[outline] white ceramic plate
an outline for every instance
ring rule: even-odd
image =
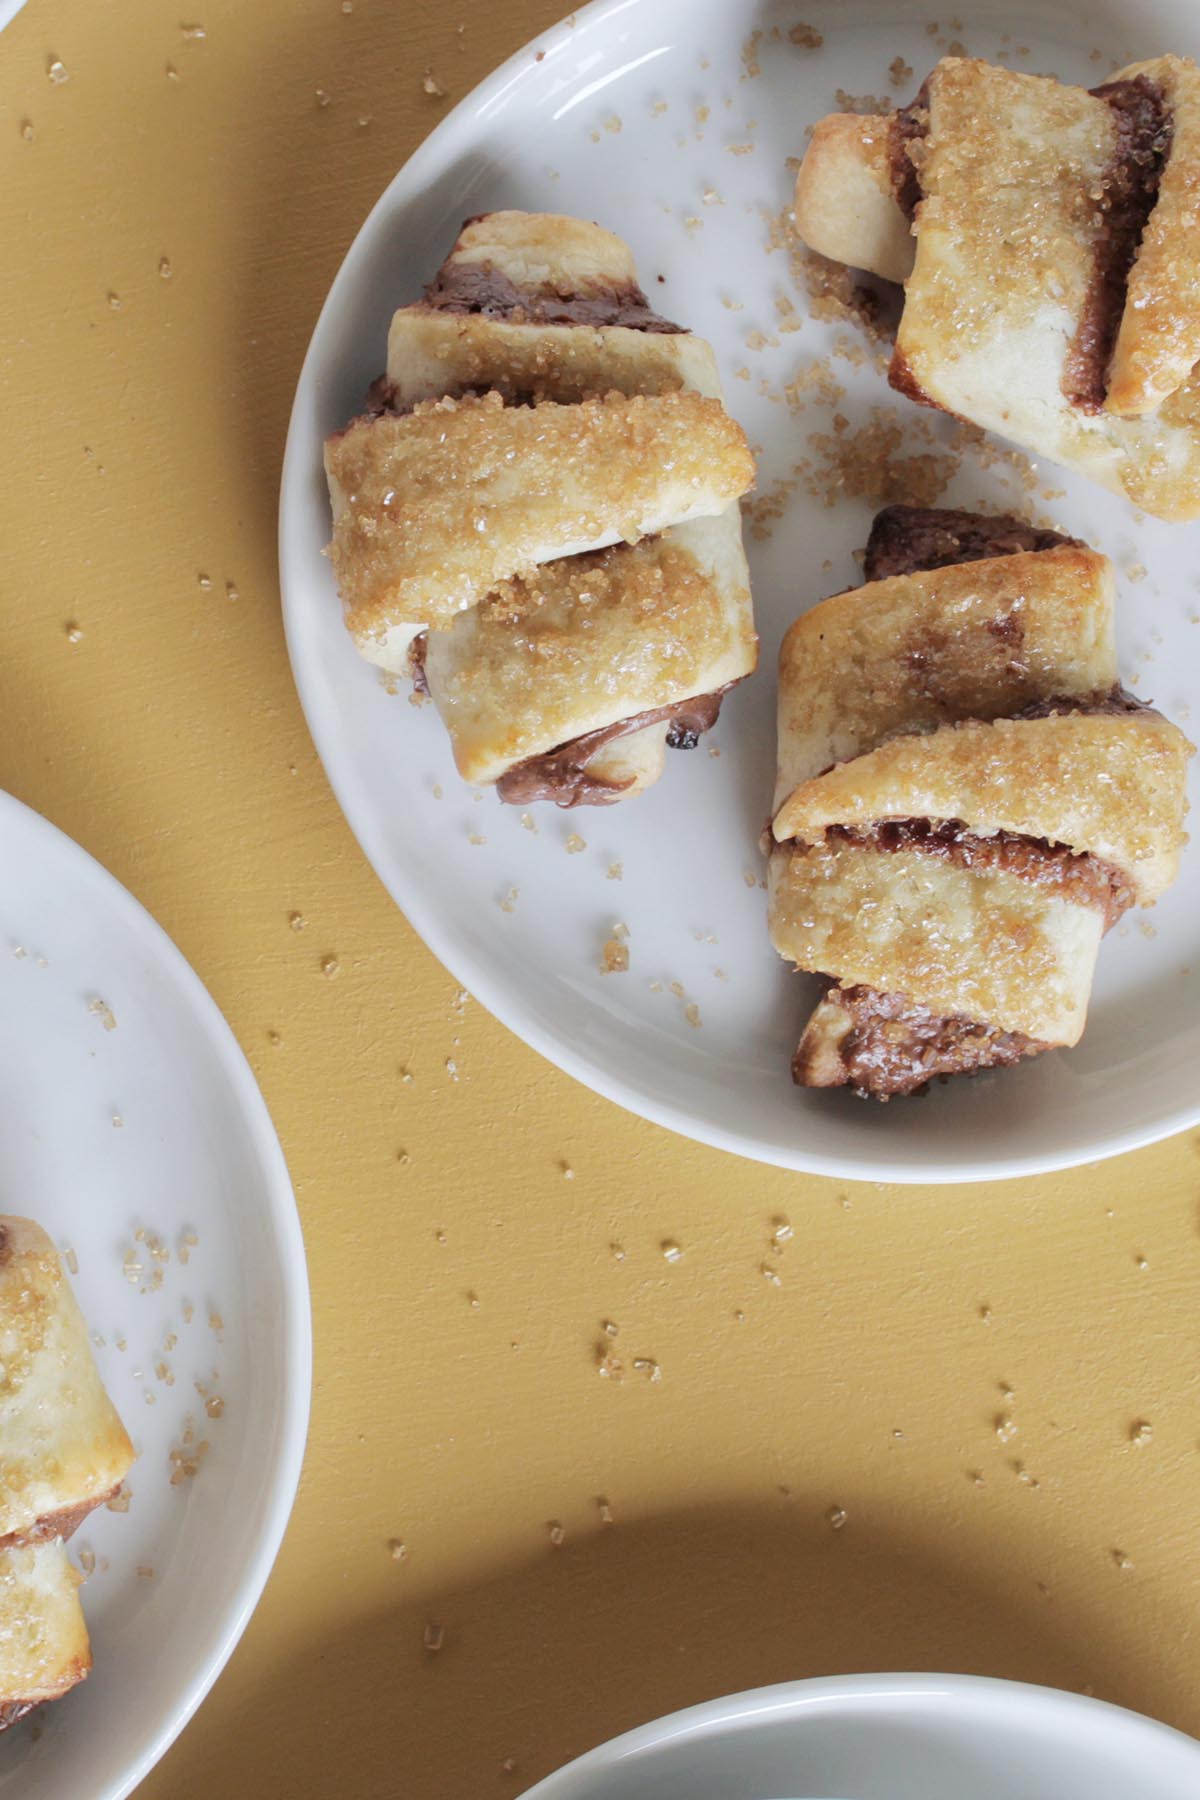
[[[1137,1714],[1078,1695],[1006,1681],[958,1676],[896,1674],[843,1677],[795,1682],[732,1696],[670,1716],[603,1745],[528,1791],[525,1800],[808,1800],[1053,1800],[1193,1800],[1200,1788],[1200,1743]]]
[[[95,1335],[100,1370],[137,1448],[127,1512],[96,1511],[71,1542],[97,1559],[81,1593],[93,1645],[94,1671],[82,1687],[0,1737],[0,1794],[7,1800],[118,1800],[146,1774],[198,1705],[237,1641],[266,1581],[290,1511],[303,1453],[311,1375],[311,1338],[303,1244],[287,1172],[268,1114],[246,1062],[210,996],[163,932],[117,882],[54,827],[7,796],[0,796],[0,1210],[38,1218],[68,1257],[74,1289]],[[196,1474],[172,1486],[171,1449],[183,1446],[189,1417],[207,1448]]]
[[[1179,1130],[1200,1118],[1195,1070],[1200,1052],[1200,853],[1155,913],[1124,922],[1104,948],[1088,1032],[1078,1049],[886,1107],[793,1089],[788,1069],[806,997],[767,943],[758,838],[772,790],[776,650],[786,624],[813,601],[860,579],[854,560],[878,501],[852,495],[830,508],[799,484],[769,541],[749,541],[762,652],[760,674],[730,697],[713,738],[691,755],[670,755],[664,779],[644,798],[612,809],[536,810],[537,836],[522,828],[520,814],[460,783],[437,714],[389,693],[352,650],[322,547],[330,534],[320,441],[355,411],[383,363],[389,316],[430,278],[466,216],[500,206],[561,210],[600,220],[628,239],[655,304],[716,344],[731,405],[760,453],[760,494],[825,454],[808,436],[830,432],[831,408],[814,403],[797,416],[781,396],[796,375],[852,334],[805,316],[801,331],[780,334],[779,295],[807,314],[784,249],[768,250],[768,221],[786,207],[806,125],[833,107],[837,89],[906,99],[952,36],[926,34],[926,8],[868,0],[598,0],[511,60],[450,114],[391,184],[349,252],[318,323],[296,396],[281,492],[281,568],[291,660],[311,729],[341,806],[378,873],[431,948],[497,1016],[559,1066],[624,1105],[685,1134],[783,1166],[875,1179],[930,1181],[1016,1175],[1102,1157]],[[1122,502],[1046,465],[1032,495],[1039,508],[1143,578],[1122,582],[1120,635],[1124,675],[1187,729],[1200,645],[1196,528],[1149,524]],[[1170,49],[1200,55],[1200,16],[1182,1],[1151,0],[1134,14],[1122,0],[997,0],[957,8],[967,49],[1094,85],[1120,60]],[[833,358],[839,410],[857,431],[879,406],[900,428],[897,456],[945,453],[950,424],[895,396],[868,361]],[[971,459],[945,494],[947,504],[1023,505],[1027,497],[1010,462]],[[599,954],[615,920],[629,925],[630,972],[602,977]],[[825,35],[816,52],[788,41],[798,15]],[[900,55],[915,73],[890,88],[888,65]]]

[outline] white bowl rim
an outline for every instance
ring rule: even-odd
[[[971,1700],[1007,1710],[1018,1701],[1028,1716],[1102,1720],[1114,1731],[1148,1738],[1154,1747],[1193,1760],[1200,1785],[1200,1743],[1177,1729],[1124,1707],[1075,1692],[999,1678],[956,1674],[890,1672],[809,1678],[752,1689],[713,1699],[654,1720],[597,1746],[524,1791],[521,1800],[558,1800],[560,1785],[569,1777],[595,1775],[668,1740],[700,1736],[714,1729],[764,1713],[790,1714],[816,1707],[861,1711],[864,1703],[904,1698],[926,1706],[944,1698]]]
[[[164,928],[110,871],[57,825],[12,795],[0,789],[0,831],[9,817],[55,841],[64,854],[86,861],[133,932],[157,954],[178,986],[190,1015],[227,1080],[264,1173],[264,1193],[270,1226],[279,1249],[284,1314],[278,1326],[284,1342],[284,1387],[280,1403],[280,1451],[270,1480],[264,1527],[217,1629],[212,1632],[174,1706],[144,1732],[117,1784],[104,1790],[103,1800],[124,1800],[158,1763],[200,1706],[240,1640],[270,1575],[292,1511],[306,1445],[312,1386],[312,1325],[306,1254],[294,1191],[278,1136],[253,1072],[229,1024],[204,983]]]
[[[289,494],[304,487],[311,476],[303,411],[305,397],[319,381],[318,345],[358,262],[375,236],[376,223],[401,189],[419,193],[426,179],[442,166],[442,152],[475,116],[486,112],[530,67],[533,55],[545,62],[570,41],[649,0],[590,0],[530,39],[458,101],[418,145],[379,194],[348,247],[318,313],[297,381],[281,469],[278,553],[284,631],[295,686],[314,747],[342,813],[378,879],[431,953],[502,1025],[563,1073],[625,1110],[682,1137],[740,1157],[798,1173],[897,1186],[953,1185],[1028,1178],[1086,1167],[1154,1145],[1200,1125],[1200,1092],[1191,1103],[1096,1137],[1084,1153],[1069,1147],[1057,1153],[1013,1155],[994,1165],[944,1164],[931,1155],[887,1170],[865,1156],[817,1151],[804,1144],[772,1144],[713,1122],[670,1101],[660,1101],[627,1083],[618,1072],[577,1049],[566,1037],[543,1027],[531,1012],[509,1003],[492,977],[487,959],[474,955],[443,928],[437,901],[402,876],[367,803],[361,799],[353,762],[345,748],[318,728],[318,709],[306,675],[308,652],[302,625],[300,561],[288,542]]]

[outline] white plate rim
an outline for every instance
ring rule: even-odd
[[[306,1255],[294,1191],[279,1139],[253,1072],[229,1024],[208,989],[163,927],[110,871],[58,826],[10,793],[0,790],[0,832],[11,818],[26,831],[51,841],[57,853],[86,863],[134,934],[150,943],[178,987],[187,1010],[226,1078],[264,1172],[269,1226],[279,1250],[285,1313],[279,1327],[284,1343],[285,1384],[280,1403],[280,1448],[270,1482],[264,1527],[234,1596],[173,1708],[146,1731],[117,1783],[97,1792],[94,1800],[124,1800],[158,1763],[203,1702],[238,1643],[258,1603],[277,1556],[292,1510],[306,1447],[312,1384],[312,1326]]]
[[[647,1723],[591,1749],[524,1791],[519,1800],[561,1800],[570,1793],[569,1779],[601,1773],[672,1738],[688,1737],[765,1712],[792,1713],[811,1707],[858,1709],[873,1700],[888,1702],[901,1698],[928,1705],[944,1698],[973,1699],[1000,1707],[1018,1700],[1027,1712],[1047,1717],[1071,1715],[1083,1722],[1101,1719],[1113,1730],[1145,1737],[1148,1746],[1193,1761],[1200,1781],[1200,1742],[1158,1720],[1113,1703],[1061,1689],[993,1677],[956,1674],[886,1672],[819,1677],[781,1683],[718,1697]]]
[[[624,1110],[685,1138],[745,1159],[796,1172],[881,1185],[946,1186],[1024,1179],[1092,1166],[1155,1144],[1200,1125],[1200,1092],[1191,1104],[1095,1138],[1085,1155],[1066,1147],[1059,1153],[1012,1155],[999,1167],[912,1160],[882,1174],[877,1161],[761,1141],[649,1096],[585,1054],[500,993],[487,964],[442,929],[435,904],[415,882],[406,882],[358,792],[353,763],[338,738],[322,731],[315,687],[309,685],[300,560],[288,542],[289,494],[301,491],[311,475],[302,417],[305,395],[319,377],[317,351],[326,319],[335,311],[356,261],[374,234],[375,222],[407,189],[419,194],[426,173],[437,173],[442,149],[471,115],[482,113],[532,67],[534,54],[542,61],[579,34],[646,4],[648,0],[592,0],[528,41],[455,104],[413,151],[375,201],[348,247],[316,319],[297,381],[281,469],[278,550],[285,639],[297,692],[313,744],[344,818],[380,882],[431,953],[501,1024],[559,1070]]]

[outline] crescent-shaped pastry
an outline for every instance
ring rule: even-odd
[[[389,670],[414,672],[448,727],[459,772],[513,803],[608,804],[640,792],[662,772],[667,746],[690,747],[716,719],[724,691],[753,670],[758,655],[737,499],[754,480],[744,436],[724,411],[712,348],[655,313],[639,286],[628,247],[598,226],[560,216],[501,211],[469,222],[422,300],[395,313],[389,335],[387,372],[371,393],[376,412],[331,438],[325,455],[335,511],[334,558],[350,627],[361,653]]]
[[[67,1560],[64,1543],[92,1509],[116,1494],[133,1461],[132,1445],[97,1373],[85,1324],[49,1236],[32,1220],[0,1216],[0,1730],[37,1705],[58,1697],[86,1676],[91,1665],[87,1632],[77,1592],[80,1579]]]
[[[780,656],[779,761],[771,834],[769,913],[772,942],[783,956],[830,983],[801,1038],[793,1073],[801,1086],[845,1085],[880,1098],[920,1090],[932,1076],[995,1066],[1077,1042],[1084,1028],[1100,938],[1130,905],[1152,903],[1174,879],[1182,846],[1188,742],[1178,729],[1117,685],[1111,564],[1090,549],[1012,520],[894,506],[877,517],[866,556],[866,585],[820,603],[789,629]]]
[[[1159,517],[1182,521],[1200,515],[1200,73],[1189,61],[1169,56],[1132,66],[1092,92],[963,57],[939,61],[913,105],[886,117],[826,119],[817,127],[797,178],[795,214],[800,237],[821,253],[906,285],[889,380],[912,398],[956,414],[1088,475]]]

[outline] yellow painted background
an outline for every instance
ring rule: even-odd
[[[352,0],[37,0],[0,39],[0,782],[84,843],[156,914],[207,982],[253,1061],[288,1154],[309,1246],[317,1377],[308,1460],[291,1529],[261,1607],[210,1700],[141,1792],[150,1800],[218,1794],[476,1797],[514,1792],[585,1746],[664,1710],[751,1683],[849,1669],[952,1668],[1085,1687],[1200,1733],[1195,1630],[1200,1612],[1200,1163],[1194,1138],[1071,1176],[954,1191],[849,1187],[772,1172],[670,1138],[572,1085],[457,993],[380,889],[336,809],[306,734],[284,656],[273,551],[278,473],[293,385],[320,301],[366,209],[447,104],[421,91],[427,65],[455,99],[558,11],[562,0]],[[619,1353],[658,1359],[662,1382],[599,1380],[593,1351],[603,1318],[620,1324]],[[795,1227],[774,1288],[758,1272],[778,1215]],[[440,1653],[422,1647],[427,1624],[444,1630]]]

